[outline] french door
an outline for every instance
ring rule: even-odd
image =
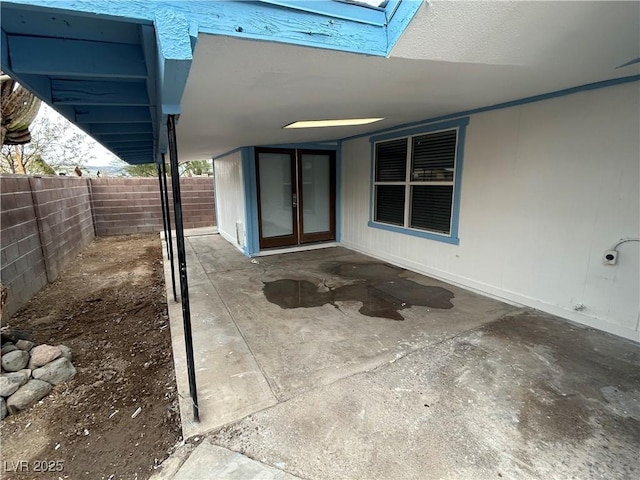
[[[259,242],[261,248],[292,246],[308,243],[335,240],[335,151],[256,148],[256,165],[259,223]]]

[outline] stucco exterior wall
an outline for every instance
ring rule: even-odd
[[[243,181],[242,158],[241,151],[234,153],[214,161],[215,185],[218,219],[218,232],[228,241],[241,250],[246,246],[246,236],[245,201]]]
[[[530,104],[472,115],[467,130],[462,178],[459,230],[460,242],[458,246],[369,227],[371,149],[368,136],[344,141],[342,154],[342,244],[402,266],[516,303],[526,305],[622,336],[639,341],[640,244],[636,242],[621,245],[618,265],[603,265],[603,253],[622,237],[638,237],[640,233],[640,104],[637,84],[633,83],[574,94]]]

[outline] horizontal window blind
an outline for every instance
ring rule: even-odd
[[[455,162],[455,156],[457,140],[457,130],[450,130],[431,134],[418,136],[413,138],[412,147],[412,158],[411,181],[453,181]]]
[[[403,226],[404,222],[405,202],[405,185],[377,185],[376,191],[375,221]]]
[[[403,139],[379,143],[376,146],[376,171],[375,180],[378,182],[389,182],[400,181],[404,182],[406,179],[407,150],[408,146],[407,138]]]
[[[450,233],[451,212],[453,193],[453,186],[428,185],[430,186],[412,186],[411,197],[410,227],[415,228],[444,233]]]

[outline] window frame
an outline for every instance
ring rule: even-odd
[[[459,119],[407,129],[375,136],[370,138],[371,148],[370,208],[368,226],[371,227],[438,241],[455,245],[459,244],[458,228],[460,201],[460,186],[462,174],[464,146],[467,126],[469,122],[469,116]],[[452,181],[415,181],[411,180],[413,148],[413,141],[414,137],[456,129],[457,133],[454,163],[454,176]],[[449,233],[445,233],[413,227],[410,226],[411,220],[411,207],[413,186],[431,186],[452,186],[452,202],[449,229]],[[401,139],[405,139],[407,143],[407,151],[405,180],[392,182],[376,181],[376,150],[379,143]],[[377,185],[403,185],[405,189],[404,210],[404,221],[402,226],[376,221]]]

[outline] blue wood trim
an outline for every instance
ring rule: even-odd
[[[252,147],[243,147],[242,152],[243,178],[245,203],[245,225],[246,245],[244,251],[245,255],[252,256],[259,252],[258,208],[255,162],[254,158],[256,150]]]
[[[469,123],[469,116],[455,120],[437,123],[378,136],[371,138],[370,183],[370,201],[368,226],[371,227],[451,244],[459,245],[459,221],[461,190],[464,150],[464,145],[466,134],[466,128]],[[457,127],[458,133],[456,149],[456,159],[454,185],[452,202],[451,231],[449,235],[440,234],[375,222],[373,215],[375,204],[375,184],[374,180],[375,164],[375,142],[396,138],[408,137]]]
[[[592,90],[618,85],[640,81],[640,75],[634,75],[632,76],[622,77],[600,82],[592,83],[548,93],[496,104],[489,106],[453,113],[432,118],[403,124],[343,138],[342,141],[346,141],[364,137],[368,137],[402,129],[465,116],[527,104]]]
[[[96,106],[89,109],[84,109],[77,107],[75,118],[75,123],[151,123],[151,118],[149,109],[145,107],[125,107],[103,106]]]
[[[180,104],[191,66],[193,55],[190,32],[190,23],[183,14],[170,10],[158,10],[155,15],[154,23],[158,48],[158,67],[160,90],[160,95],[162,115],[180,114]]]
[[[160,10],[169,9],[182,14],[187,18],[198,22],[199,32],[205,33],[286,43],[366,54],[384,56],[387,51],[386,27],[351,21],[301,10],[280,7],[263,2],[239,2],[223,1],[207,2],[195,1],[157,0],[153,2],[133,1],[120,1],[88,2],[84,0],[6,0],[2,3],[15,8],[37,11],[43,8],[54,9],[63,13],[83,14],[88,18],[95,18],[95,14],[103,18],[111,17],[126,22],[154,21],[156,12]]]
[[[90,9],[56,8],[59,6],[64,7],[65,1],[52,1],[47,5],[41,5],[41,1],[19,0],[11,2],[2,0],[2,27],[10,34],[14,34],[56,38],[66,38],[105,42],[139,44],[138,24],[151,24],[152,18],[146,19],[133,19],[120,16],[98,15]],[[88,3],[100,3],[96,1]]]
[[[156,154],[158,157],[162,153],[166,153],[168,149],[168,135],[166,122],[162,122],[161,113],[161,109],[157,108],[160,103],[160,94],[158,88],[159,79],[158,68],[158,55],[154,27],[151,25],[139,25],[141,44],[148,72],[148,76],[146,80],[147,91],[151,104],[156,107],[150,109],[151,120],[154,138],[156,145]]]
[[[387,20],[387,25],[395,13],[399,5],[403,0],[388,0],[384,8],[386,20]]]
[[[123,139],[130,135],[145,134],[143,133],[153,134],[153,129],[151,124],[137,124],[129,125],[107,124],[97,124],[91,126],[88,130],[88,134],[95,136],[106,137],[114,135],[123,135]]]
[[[458,132],[456,158],[454,188],[453,207],[450,237],[456,240],[455,245],[459,244],[459,222],[461,202],[462,184],[462,178],[464,159],[464,152],[466,137],[466,128],[469,122],[468,116],[466,119],[460,119],[462,120],[458,126]]]
[[[387,24],[386,34],[387,36],[387,45],[386,56],[390,55],[392,50],[395,46],[402,34],[411,22],[423,3],[423,0],[401,0],[395,7]]]
[[[120,81],[116,82],[110,81],[83,80],[76,79],[70,80],[51,79],[52,100],[55,105],[110,105],[133,106],[146,106],[150,104],[145,83],[141,81]]]
[[[385,11],[377,8],[370,8],[337,1],[321,1],[317,0],[313,1],[305,0],[259,0],[263,3],[319,14],[335,18],[373,25],[380,26],[384,26],[386,23]]]
[[[454,245],[459,245],[459,238],[440,235],[434,233],[419,231],[421,230],[405,229],[406,228],[386,224],[382,224],[369,221],[368,224],[369,227],[393,232],[428,239]]]
[[[392,133],[385,134],[374,136],[370,138],[370,143],[373,143],[390,139],[411,136],[418,134],[427,133],[439,130],[443,130],[468,125],[469,121],[469,117],[464,117],[459,119],[435,123],[431,123],[422,126],[409,129],[399,130]]]
[[[139,45],[110,43],[104,42],[8,35],[8,42],[11,53],[12,67],[15,73],[39,74],[43,75],[71,77],[75,76],[88,77],[137,79],[145,79],[147,75],[143,53]]]
[[[145,142],[151,143],[153,146],[153,136],[149,133],[136,133],[138,134],[126,135],[96,135],[96,139],[102,140],[109,143],[109,145],[125,145],[134,143]]]
[[[294,143],[280,144],[260,145],[256,145],[256,147],[267,148],[277,148],[300,149],[305,149],[328,150],[336,150],[339,148],[339,144],[336,142],[335,144],[331,144],[324,142],[321,143],[317,142],[310,142],[306,143]]]
[[[336,195],[335,202],[335,234],[337,243],[341,241],[342,199],[341,193],[342,183],[342,146],[341,142],[338,142],[338,147],[336,151],[335,195]]]

